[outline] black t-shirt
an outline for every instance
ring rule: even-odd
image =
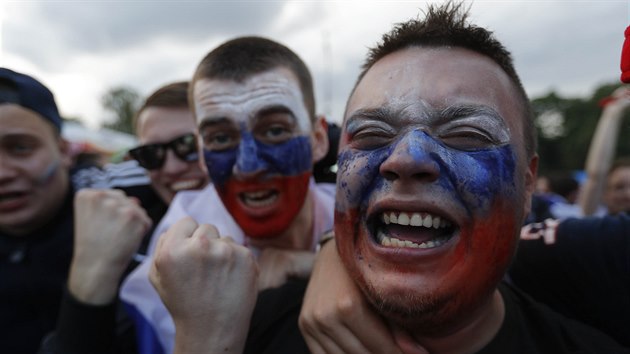
[[[298,320],[303,298],[308,280],[304,279],[291,278],[282,287],[264,290],[258,296],[252,317],[244,354],[293,354],[310,353],[298,327]]]
[[[547,305],[564,316],[578,320],[603,331],[625,346],[630,347],[630,216],[624,215],[597,218],[567,219],[558,226],[556,244],[547,245],[541,240],[522,240],[509,273],[512,282],[535,299]]]
[[[573,320],[568,319],[553,311],[544,305],[533,300],[529,296],[507,284],[503,283],[499,287],[505,306],[505,316],[504,321],[499,331],[492,341],[476,354],[607,354],[630,353],[630,349],[623,348],[612,339],[598,330]]]
[[[51,222],[30,234],[17,237],[6,235],[0,232],[0,340],[3,353],[35,353],[43,336],[55,327],[63,286],[66,280],[72,254],[73,222],[72,201],[74,193],[69,191],[58,213]]]

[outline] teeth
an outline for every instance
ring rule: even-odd
[[[175,191],[179,191],[184,190],[193,189],[198,187],[200,183],[199,180],[188,180],[184,181],[179,181],[172,184],[171,185],[171,189]]]
[[[451,226],[450,222],[438,216],[434,216],[426,213],[413,213],[411,214],[403,212],[396,213],[396,212],[382,213],[382,221],[386,224],[396,224],[405,226],[409,225],[413,226],[438,229],[439,228],[445,228]]]
[[[273,204],[278,198],[278,194],[268,191],[261,191],[255,192],[243,193],[243,200],[248,206],[255,207],[264,207]]]
[[[382,246],[396,248],[414,248],[429,249],[438,247],[444,244],[448,241],[449,237],[445,236],[438,237],[434,239],[418,244],[414,242],[407,240],[402,240],[392,237],[388,237],[383,234],[380,230],[377,236],[378,241]]]

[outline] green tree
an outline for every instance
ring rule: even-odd
[[[595,89],[591,97],[581,98],[564,98],[552,92],[544,96],[532,99],[532,106],[539,139],[538,153],[540,157],[539,174],[548,174],[555,171],[583,170],[592,137],[602,111],[601,100],[608,96],[621,84],[605,84]],[[630,139],[623,138],[630,136],[630,117],[625,117],[621,128],[617,149],[616,156],[630,156]]]
[[[140,95],[132,88],[124,86],[120,86],[111,89],[102,96],[101,101],[104,108],[114,114],[116,120],[104,124],[104,127],[126,133],[133,134],[133,118],[140,104]]]

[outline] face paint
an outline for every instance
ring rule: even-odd
[[[254,238],[270,238],[278,236],[292,227],[294,221],[303,208],[308,192],[309,181],[312,170],[312,153],[311,149],[312,123],[304,102],[298,79],[292,71],[282,66],[252,76],[241,82],[215,79],[201,79],[195,83],[193,96],[200,133],[203,139],[205,159],[209,173],[225,206],[248,236]]]
[[[351,272],[376,307],[402,321],[413,319],[415,327],[420,323],[430,331],[438,331],[451,325],[440,321],[450,321],[467,313],[485,299],[502,276],[514,251],[516,240],[512,234],[506,235],[504,230],[516,230],[520,224],[517,211],[522,199],[517,197],[514,180],[515,156],[510,145],[475,151],[460,151],[448,147],[423,131],[412,130],[393,143],[373,150],[344,149],[339,158],[339,179],[336,203],[336,237],[340,254]],[[427,227],[409,226],[383,222],[383,216],[392,214],[404,218],[418,214],[423,220],[429,216],[432,224],[438,216],[445,227],[433,224]],[[395,160],[402,161],[411,167],[392,166]],[[405,177],[405,172],[414,177]]]
[[[266,144],[256,141],[250,133],[243,131],[240,144],[237,148],[219,152],[204,151],[205,160],[212,179],[225,206],[248,236],[255,238],[270,238],[278,235],[287,228],[301,209],[307,194],[312,169],[311,147],[309,137],[299,136],[277,145]],[[238,175],[258,173],[252,178],[241,178],[232,172],[236,170]]]
[[[38,185],[44,186],[51,182],[51,181],[61,164],[62,163],[58,160],[54,160],[56,161],[51,162],[44,172],[40,175],[41,176],[36,177],[35,183]]]

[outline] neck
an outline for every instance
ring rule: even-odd
[[[265,239],[248,239],[249,244],[256,248],[260,249],[269,247],[281,249],[302,250],[311,250],[313,239],[313,199],[310,191],[309,191],[300,211],[285,231],[276,237]]]
[[[430,336],[392,325],[392,331],[394,338],[405,354],[419,354],[423,353],[440,354],[470,354],[478,352],[493,339],[498,332],[503,322],[505,311],[504,303],[501,295],[498,290],[495,290],[489,302],[466,324],[443,336]]]

